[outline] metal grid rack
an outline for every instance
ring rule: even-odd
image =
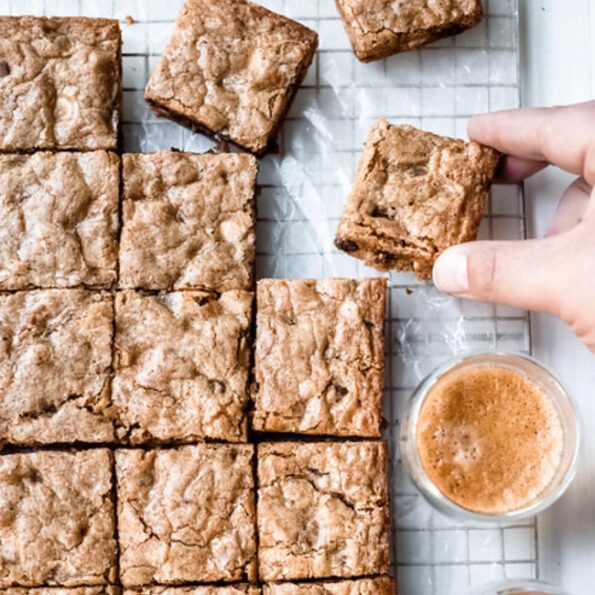
[[[265,6],[296,19],[320,32],[320,49],[291,110],[279,139],[279,154],[263,159],[260,166],[257,241],[257,272],[260,277],[374,276],[379,274],[333,248],[332,239],[369,126],[381,115],[396,123],[409,123],[438,133],[465,137],[467,117],[476,112],[519,107],[519,49],[517,0],[484,0],[487,16],[479,27],[458,37],[440,41],[427,48],[364,66],[353,55],[332,0],[259,0]],[[385,434],[390,443],[392,466],[391,488],[394,523],[394,560],[401,593],[405,595],[458,595],[472,585],[499,577],[536,577],[538,559],[536,522],[502,529],[457,524],[432,511],[403,475],[396,446],[401,411],[415,385],[430,369],[450,356],[465,350],[487,348],[526,352],[530,350],[528,313],[506,307],[472,303],[440,295],[429,285],[422,285],[409,274],[391,274],[387,321],[387,362],[385,415],[390,424]],[[115,17],[121,19],[124,39],[124,134],[126,151],[146,151],[171,148],[202,152],[212,147],[211,142],[165,120],[157,120],[145,106],[142,95],[148,76],[170,35],[181,0],[0,0],[0,13]],[[484,238],[521,239],[525,233],[522,189],[515,187],[496,187],[479,235]]]

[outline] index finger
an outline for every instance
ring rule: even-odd
[[[591,184],[595,184],[595,100],[584,103],[563,107],[510,110],[475,116],[469,121],[469,137],[476,142],[493,147],[504,153],[526,160],[548,162],[577,175],[581,175]]]

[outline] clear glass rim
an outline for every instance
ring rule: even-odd
[[[545,595],[569,595],[564,591],[553,586],[536,580],[519,580],[507,579],[509,580],[498,581],[489,583],[473,590],[470,595],[514,595],[526,593],[542,593]]]
[[[423,379],[413,393],[408,404],[401,428],[399,444],[405,469],[421,494],[436,508],[447,515],[479,523],[494,524],[511,524],[531,518],[548,508],[561,497],[568,488],[574,478],[578,464],[581,439],[580,426],[574,403],[568,392],[553,372],[546,366],[529,355],[518,353],[509,353],[494,351],[476,351],[466,353],[453,357],[437,367]],[[446,373],[452,368],[482,359],[491,360],[484,363],[505,366],[507,361],[517,359],[545,374],[557,389],[558,397],[551,399],[561,416],[559,397],[563,400],[562,404],[571,415],[573,428],[572,445],[568,444],[569,435],[564,427],[564,450],[571,446],[572,452],[565,465],[562,478],[555,486],[549,485],[544,495],[525,507],[502,513],[482,513],[462,507],[443,494],[428,476],[421,462],[416,444],[416,426],[422,406],[432,386]],[[416,468],[414,473],[407,457],[403,456],[405,450],[412,456]],[[512,370],[515,366],[508,365]]]

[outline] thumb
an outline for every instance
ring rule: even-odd
[[[508,241],[478,241],[455,246],[442,253],[435,263],[433,271],[433,280],[439,290],[462,297],[479,300],[504,303],[523,309],[541,310],[555,313],[559,310],[561,287],[563,286],[564,268],[564,259],[562,255],[565,247],[561,236],[553,236],[542,240]]]

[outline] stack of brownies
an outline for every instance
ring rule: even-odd
[[[61,588],[61,594],[89,595],[116,591],[205,595],[331,593],[336,595],[395,592],[388,574],[390,525],[386,445],[381,441],[385,280],[260,281],[256,291],[256,336],[252,353],[254,232],[255,158],[246,154],[117,154],[121,87],[121,42],[118,22],[101,19],[1,18],[0,23],[0,310],[0,484],[0,589],[15,594]]]

